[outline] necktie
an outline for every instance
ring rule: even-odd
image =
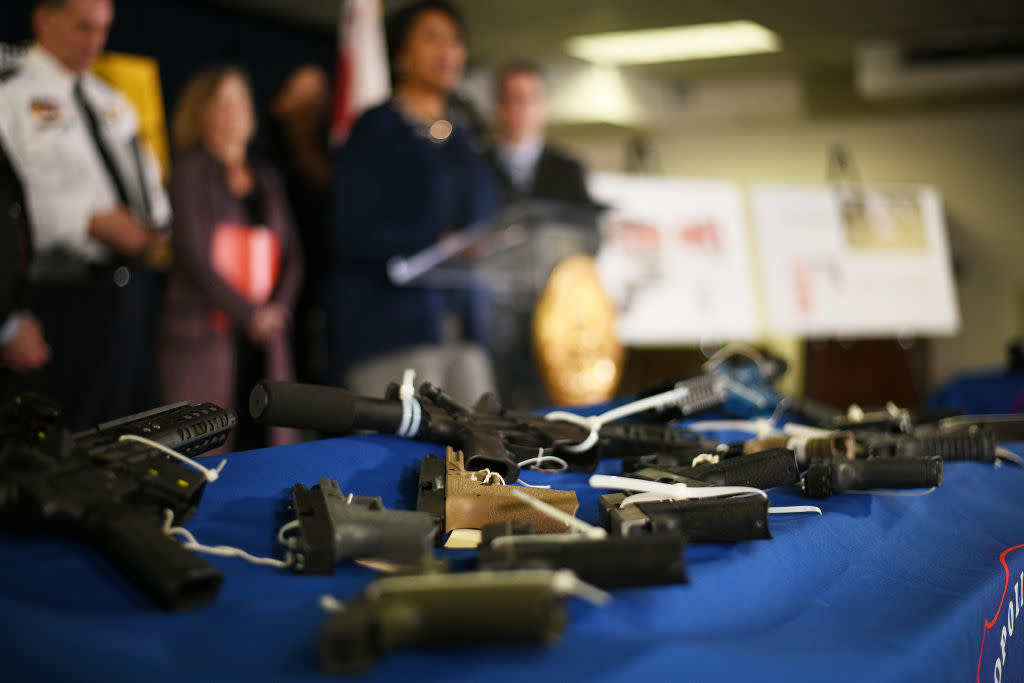
[[[111,152],[101,134],[98,117],[88,102],[83,92],[81,80],[77,80],[73,90],[74,98],[84,114],[88,130],[100,156],[104,167],[121,203],[127,207],[133,207],[133,203],[130,198],[123,178],[118,169]]]

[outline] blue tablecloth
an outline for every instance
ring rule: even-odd
[[[570,621],[562,639],[553,647],[513,645],[396,653],[382,658],[364,680],[475,681],[570,680],[817,681],[1024,681],[1024,623],[1017,618],[1024,590],[1024,470],[973,463],[947,463],[945,482],[932,494],[918,497],[838,496],[822,502],[823,515],[772,516],[773,540],[688,547],[689,585],[618,590],[605,609],[574,601],[569,604]],[[198,610],[167,615],[151,605],[92,550],[70,541],[0,536],[0,609],[5,630],[0,642],[2,680],[203,681],[331,681],[317,669],[316,635],[325,618],[317,598],[328,592],[343,600],[358,594],[373,572],[353,566],[339,566],[334,577],[304,576],[227,558],[210,558],[227,576],[217,600]],[[290,485],[336,478],[345,492],[382,496],[388,507],[414,507],[416,466],[424,453],[444,450],[387,436],[365,435],[230,455],[220,480],[209,486],[196,516],[187,525],[205,544],[235,544],[255,554],[282,556],[274,537]],[[577,489],[583,518],[596,523],[598,491],[587,489],[584,475],[525,473],[527,481]],[[774,504],[806,503],[792,491],[771,491]],[[616,474],[620,463],[608,460],[599,471]]]

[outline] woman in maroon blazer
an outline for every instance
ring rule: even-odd
[[[301,251],[287,206],[282,182],[273,168],[247,157],[248,147],[256,127],[248,81],[238,69],[228,66],[202,70],[187,83],[173,119],[173,139],[177,158],[169,185],[174,217],[172,236],[174,263],[168,281],[162,315],[159,356],[160,377],[164,401],[211,401],[239,412],[239,426],[234,435],[233,449],[240,450],[295,441],[293,432],[274,428],[270,434],[250,421],[246,400],[253,383],[262,376],[289,381],[293,376],[289,339],[292,312],[303,275]]]

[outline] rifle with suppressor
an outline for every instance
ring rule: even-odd
[[[358,396],[343,388],[262,380],[252,390],[248,404],[253,418],[261,424],[339,433],[355,430],[368,430],[394,434],[400,437],[450,446],[464,453],[466,469],[496,471],[507,483],[518,480],[520,462],[543,456],[557,455],[575,469],[592,472],[601,457],[614,457],[657,450],[663,452],[691,446],[700,437],[673,427],[632,423],[604,424],[594,447],[575,453],[571,448],[588,440],[592,430],[575,423],[547,420],[544,416],[507,410],[487,394],[471,409],[457,402],[436,386],[425,382],[413,396],[400,397],[398,385],[391,384],[384,399]]]
[[[203,605],[216,595],[224,575],[161,531],[163,513],[168,509],[180,524],[195,511],[207,482],[202,473],[149,445],[130,440],[133,435],[143,437],[182,454],[196,455],[223,444],[237,420],[235,414],[210,403],[191,405],[184,402],[125,417],[73,436],[59,425],[60,408],[52,401],[27,393],[0,407],[0,528],[27,534],[51,533],[79,539],[93,546],[158,605],[171,611]]]

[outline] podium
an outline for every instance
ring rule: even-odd
[[[534,308],[553,269],[565,259],[578,254],[595,256],[600,242],[599,220],[606,207],[597,204],[583,205],[549,200],[529,200],[508,205],[493,217],[446,236],[432,246],[414,254],[392,258],[388,265],[388,276],[394,285],[477,291],[486,293],[491,321],[491,348],[501,403],[509,407],[529,408],[552,404],[543,385],[531,345],[531,331]]]

